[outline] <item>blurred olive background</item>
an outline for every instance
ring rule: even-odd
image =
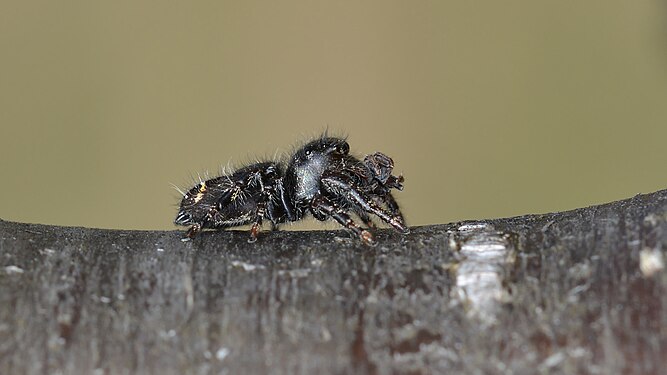
[[[171,229],[179,196],[170,183],[188,189],[197,173],[218,173],[220,168],[291,151],[293,146],[328,129],[335,134],[346,134],[356,155],[382,151],[395,158],[396,171],[406,176],[405,192],[396,193],[410,224],[417,225],[571,209],[667,188],[667,6],[659,0],[533,1],[205,1],[0,1],[0,177],[0,217],[6,220],[110,228]]]

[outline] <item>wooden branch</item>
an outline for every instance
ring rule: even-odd
[[[206,232],[192,242],[181,242],[183,231],[123,231],[49,226],[0,221],[0,374],[35,373],[98,374],[135,373],[183,374],[188,373],[303,373],[402,373],[660,373],[667,365],[667,275],[663,269],[667,238],[667,190],[608,204],[559,213],[416,227],[407,237],[385,229],[378,232],[378,247],[368,247],[341,231],[265,232],[256,243],[249,244],[247,231]]]

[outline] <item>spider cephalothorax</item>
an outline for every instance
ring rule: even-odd
[[[349,144],[343,139],[331,137],[322,137],[306,144],[297,150],[287,162],[285,169],[275,162],[262,162],[239,169],[232,173],[202,182],[194,187],[184,195],[175,223],[181,225],[191,225],[188,236],[192,237],[203,228],[221,228],[252,224],[251,241],[256,239],[263,220],[268,219],[274,227],[283,222],[300,220],[309,213],[319,220],[333,219],[358,236],[367,244],[374,243],[373,235],[354,221],[351,214],[357,215],[370,229],[374,227],[370,214],[377,216],[403,234],[409,232],[399,208],[391,193],[392,189],[403,190],[403,176],[392,176],[393,162],[387,155],[377,152],[366,156],[363,161],[349,155]]]

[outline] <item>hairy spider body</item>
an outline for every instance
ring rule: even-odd
[[[184,196],[181,202],[180,209],[174,222],[179,225],[190,225],[188,237],[193,238],[201,229],[210,228],[222,228],[239,226],[253,223],[251,238],[255,238],[264,218],[270,220],[272,225],[276,225],[280,217],[285,216],[279,210],[281,206],[274,204],[279,198],[277,194],[279,188],[282,173],[278,164],[271,162],[261,162],[238,169],[231,174],[221,176],[201,182],[188,191]]]
[[[295,152],[283,170],[277,163],[266,162],[254,164],[238,170],[231,174],[215,178],[198,184],[185,194],[175,224],[191,226],[187,237],[192,237],[203,228],[222,228],[243,225],[252,223],[251,242],[256,239],[263,220],[268,219],[274,227],[283,222],[300,220],[309,213],[319,220],[333,219],[358,236],[367,244],[374,244],[374,238],[370,231],[358,225],[350,215],[357,215],[369,229],[375,227],[370,215],[376,216],[402,233],[409,232],[399,208],[391,193],[392,189],[403,190],[403,176],[393,176],[393,160],[383,153],[378,152],[366,156],[363,161],[349,155],[349,144],[343,139],[331,137],[321,137],[304,145]]]

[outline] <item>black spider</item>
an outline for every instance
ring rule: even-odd
[[[403,190],[403,176],[392,176],[393,160],[380,152],[365,156],[363,161],[349,155],[349,145],[345,140],[331,137],[323,137],[308,143],[296,151],[283,170],[279,164],[271,162],[258,163],[237,170],[230,175],[225,175],[199,183],[184,195],[175,223],[181,225],[189,225],[188,237],[192,237],[203,228],[221,228],[252,224],[250,241],[254,242],[264,219],[268,219],[274,229],[280,223],[299,220],[309,213],[319,220],[332,218],[361,238],[367,244],[374,244],[373,234],[361,227],[351,218],[350,213],[356,214],[369,228],[375,228],[369,214],[373,214],[399,231],[405,233],[409,232],[399,208],[391,193],[392,189]]]

